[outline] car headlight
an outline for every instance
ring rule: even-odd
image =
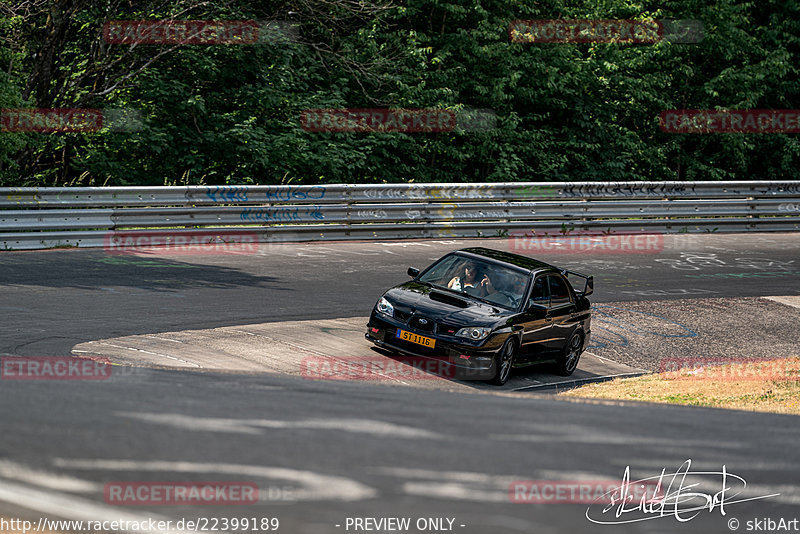
[[[467,327],[459,330],[456,334],[457,337],[462,337],[467,338],[473,340],[481,340],[487,337],[491,333],[492,329],[488,327]]]
[[[394,309],[392,304],[387,300],[383,297],[381,297],[376,305],[376,311],[380,313],[388,316],[393,317]]]

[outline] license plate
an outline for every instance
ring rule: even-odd
[[[415,334],[404,330],[398,329],[396,335],[397,338],[427,347],[434,348],[435,344],[435,339]]]

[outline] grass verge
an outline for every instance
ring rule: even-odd
[[[562,393],[563,396],[602,399],[629,400],[787,414],[800,415],[800,357],[748,361],[715,365],[694,366],[632,378],[615,379],[608,382],[587,385]]]

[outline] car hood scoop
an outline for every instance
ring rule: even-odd
[[[428,294],[430,299],[452,305],[461,308],[468,308],[471,304],[465,300],[449,294],[433,290]]]
[[[474,326],[494,323],[499,318],[506,316],[512,312],[508,311],[504,312],[493,306],[414,282],[393,288],[387,292],[386,296],[395,306],[396,310],[408,315],[414,314],[421,315],[436,321],[441,321],[456,325],[462,324]]]

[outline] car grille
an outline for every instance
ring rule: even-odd
[[[437,333],[445,335],[454,336],[457,331],[459,330],[459,326],[443,323],[438,323],[437,328]]]
[[[395,318],[403,322],[403,323],[407,323],[411,315],[410,313],[402,311],[396,308],[395,307],[394,314],[394,318]]]
[[[434,327],[435,323],[433,320],[426,318],[417,316],[413,316],[408,323],[409,326],[414,329],[421,332],[433,332]]]

